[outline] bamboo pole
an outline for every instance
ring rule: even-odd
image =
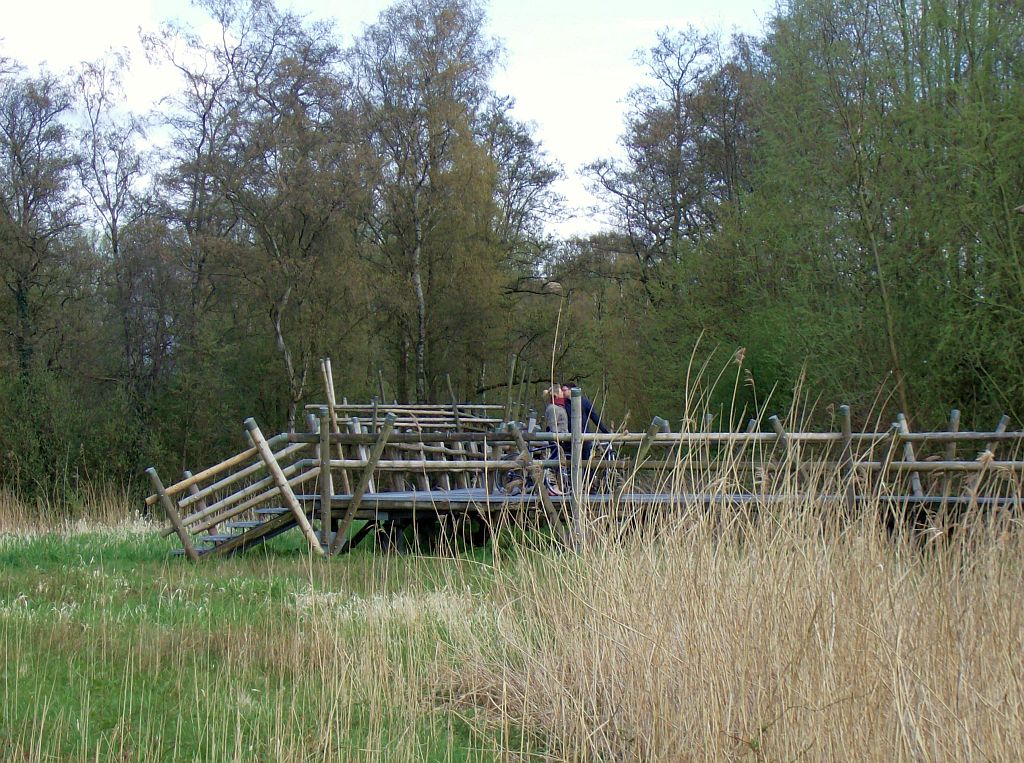
[[[254,441],[261,457],[265,461],[281,495],[307,540],[311,550],[322,556],[324,553],[303,509],[300,505],[270,447],[253,418],[248,418],[245,422],[245,427]]]
[[[333,541],[330,545],[329,554],[336,554],[340,548],[343,540],[347,535],[356,512],[365,494],[372,483],[372,477],[375,467],[383,452],[394,425],[395,417],[390,412],[385,418],[380,432],[377,441],[367,459],[365,467],[347,508],[344,516],[339,525]]]
[[[164,487],[155,469],[151,467],[146,470],[160,503],[178,535],[186,555],[190,561],[194,563],[198,562],[199,557],[183,524],[173,502]]]

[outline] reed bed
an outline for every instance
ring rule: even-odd
[[[495,724],[515,723],[545,738],[565,760],[719,760],[745,756],[757,760],[1014,760],[1024,740],[1021,682],[1024,671],[1024,564],[1017,520],[957,527],[956,538],[928,542],[863,517],[850,523],[824,522],[813,504],[765,508],[755,519],[735,522],[708,516],[681,523],[656,537],[610,542],[598,536],[579,557],[534,557],[495,587],[503,614],[496,642],[478,641],[479,650],[459,668],[462,704],[488,707]]]
[[[326,560],[310,558],[299,539],[278,538],[263,552],[194,567],[166,556],[174,543],[151,533],[124,535],[96,529],[5,537],[0,553],[6,572],[0,587],[0,645],[4,664],[0,734],[11,758],[30,760],[724,760],[1012,760],[1024,746],[1024,545],[1019,511],[970,508],[937,516],[891,516],[883,503],[862,502],[852,515],[840,500],[849,474],[801,471],[792,454],[773,474],[757,476],[778,500],[746,505],[679,506],[657,515],[641,506],[585,507],[585,539],[578,553],[528,531],[505,532],[491,552],[479,556],[393,557],[362,553]],[[673,453],[677,463],[647,487],[684,490],[700,478],[727,493],[750,476],[734,459],[699,450]],[[19,516],[1,516],[14,504],[0,500],[0,528],[16,527]],[[695,476],[690,459],[707,465]]]

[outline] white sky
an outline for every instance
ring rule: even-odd
[[[516,98],[516,117],[536,124],[536,134],[550,155],[564,166],[566,177],[557,188],[575,211],[573,218],[550,227],[558,235],[593,232],[602,226],[586,209],[595,203],[578,172],[582,165],[597,158],[617,154],[616,140],[623,128],[623,99],[629,89],[642,81],[642,71],[634,62],[634,52],[654,44],[656,32],[667,27],[681,28],[689,24],[708,30],[757,32],[775,4],[773,0],[718,0],[714,3],[695,0],[489,0],[490,33],[503,40],[506,51],[505,65],[494,81],[496,91]],[[44,62],[56,72],[103,55],[110,48],[128,47],[134,64],[127,82],[129,105],[142,112],[177,84],[171,73],[156,71],[146,63],[138,41],[140,30],[155,30],[161,21],[177,17],[202,21],[186,0],[0,0],[0,52],[34,68]],[[392,2],[385,0],[336,1],[326,0],[278,0],[279,5],[307,13],[315,18],[335,18],[338,32],[348,41]]]

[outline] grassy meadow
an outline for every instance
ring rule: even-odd
[[[596,536],[579,556],[540,542],[506,539],[492,552],[431,558],[357,553],[325,561],[308,557],[295,533],[241,557],[192,565],[168,554],[176,546],[114,496],[96,496],[77,517],[56,517],[0,496],[0,648],[3,652],[0,744],[10,760],[245,761],[749,760],[753,761],[1012,760],[1024,749],[1024,534],[1016,517],[980,517],[923,537],[891,537],[873,518],[828,523],[812,500],[761,508],[755,515],[716,510],[686,517],[660,531],[613,539]]]

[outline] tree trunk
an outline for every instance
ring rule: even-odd
[[[291,353],[283,334],[282,327],[283,314],[287,307],[292,293],[292,287],[288,286],[272,308],[271,315],[274,328],[275,344],[282,358],[286,373],[289,389],[289,398],[287,418],[288,431],[294,433],[297,405],[302,396],[304,381],[297,381]]]
[[[412,276],[417,314],[417,331],[415,347],[415,382],[417,402],[426,402],[426,366],[427,312],[422,273],[422,224],[417,215],[414,223],[415,229],[415,238],[412,256],[413,263]]]
[[[32,358],[34,353],[29,303],[28,290],[19,277],[14,290],[14,295],[16,318],[15,346],[18,359],[20,373],[23,380],[27,380],[31,369]]]
[[[398,329],[399,334],[398,339],[397,378],[396,382],[398,401],[404,403],[409,403],[408,376],[409,339],[404,323],[400,323]]]

